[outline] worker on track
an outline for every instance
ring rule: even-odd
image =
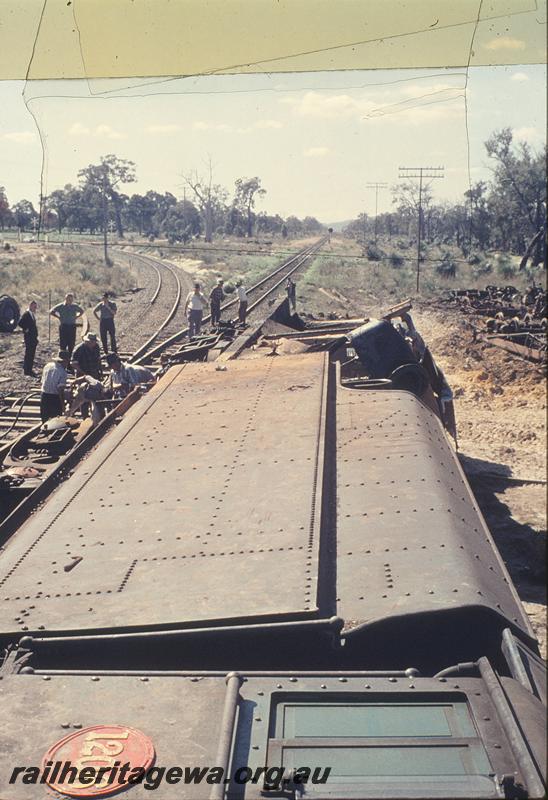
[[[38,306],[35,300],[29,303],[28,309],[24,312],[19,320],[18,325],[23,331],[24,337],[25,352],[24,357],[24,375],[31,377],[37,377],[33,371],[35,354],[38,342],[38,332],[35,315]]]
[[[111,368],[111,382],[113,390],[120,396],[125,396],[134,388],[140,384],[149,384],[154,383],[155,377],[153,373],[143,366],[130,364],[122,361],[116,353],[109,353],[106,358],[108,364]]]
[[[236,291],[239,303],[238,308],[238,319],[240,324],[245,325],[247,312],[248,300],[246,291],[242,281],[240,279],[236,284]]]
[[[225,296],[223,288],[223,279],[219,278],[216,285],[212,290],[209,298],[210,302],[211,324],[213,326],[217,325],[221,319],[221,304]]]
[[[207,301],[205,297],[202,293],[200,283],[194,283],[194,290],[188,294],[185,304],[184,313],[188,317],[189,325],[189,337],[198,336],[200,333],[204,310],[207,308]]]
[[[115,324],[114,320],[117,310],[117,304],[109,299],[109,293],[105,292],[101,301],[97,304],[93,310],[93,314],[99,322],[99,330],[101,341],[105,355],[109,353],[108,346],[108,338],[110,335],[110,345],[112,353],[117,351]]]
[[[74,295],[71,293],[67,293],[63,302],[53,307],[49,313],[59,320],[59,339],[60,349],[68,351],[70,357],[74,348],[76,339],[76,320],[84,314],[84,310],[78,304],[74,303]]]
[[[102,377],[102,371],[101,356],[96,334],[92,333],[88,333],[83,337],[82,341],[74,350],[72,354],[72,366],[77,377],[84,375],[89,375],[100,381]]]
[[[65,350],[61,350],[56,358],[46,364],[43,370],[41,387],[40,408],[40,415],[43,423],[49,419],[63,414],[65,402],[65,389],[67,384],[68,376],[67,368],[70,361],[70,356],[69,352]]]
[[[72,395],[72,401],[68,413],[69,416],[73,416],[78,409],[84,409],[88,404],[91,408],[91,418],[94,425],[98,423],[105,415],[103,408],[99,405],[97,401],[107,399],[110,395],[109,390],[103,385],[101,381],[90,375],[83,375],[76,378],[71,385]],[[87,416],[87,413],[82,416]]]

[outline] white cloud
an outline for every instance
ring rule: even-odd
[[[518,73],[514,73],[511,77],[510,80],[518,82],[524,82],[529,80],[529,76],[522,72],[516,72]]]
[[[526,45],[525,41],[509,37],[504,36],[502,37],[497,37],[492,39],[483,46],[484,48],[492,51],[505,50],[512,50],[512,51],[525,49]]]
[[[254,127],[258,129],[279,129],[283,127],[282,123],[277,120],[267,119],[265,120],[259,120],[254,123]]]
[[[102,137],[112,139],[124,139],[128,136],[115,130],[110,126],[105,124],[101,124],[96,127],[94,131],[94,136],[98,137]]]
[[[391,123],[408,123],[417,124],[456,118],[463,114],[462,103],[454,103],[456,99],[462,97],[463,89],[443,84],[429,86],[414,84],[412,86],[398,87],[391,92],[382,92],[383,104],[372,100],[370,96],[363,95],[357,98],[346,94],[333,95],[321,94],[317,92],[308,92],[300,98],[292,97],[283,98],[279,101],[290,107],[296,116],[338,120],[345,118],[353,118],[357,121],[369,123],[388,117]]]
[[[72,136],[92,136],[101,138],[118,139],[124,139],[128,136],[115,130],[110,126],[105,124],[101,124],[95,127],[93,130],[79,122],[74,122],[68,130],[68,134]]]
[[[91,132],[89,128],[78,122],[74,122],[68,130],[68,134],[73,136],[78,135],[90,135]]]
[[[522,141],[530,143],[535,143],[540,142],[542,138],[541,133],[536,127],[532,126],[530,127],[523,127],[516,129],[512,131],[514,139],[518,141]]]
[[[230,132],[233,130],[232,127],[227,124],[223,123],[213,124],[215,123],[207,123],[203,121],[196,121],[193,125],[194,129],[199,130],[209,130],[226,132]]]
[[[344,116],[357,116],[360,112],[360,103],[355,99],[347,95],[326,95],[311,91],[305,94],[300,98],[291,97],[283,98],[279,101],[292,107],[297,115],[304,117],[312,117],[328,119],[339,119]]]
[[[177,124],[167,124],[163,125],[150,125],[146,127],[146,132],[153,134],[167,134],[177,132],[181,130],[181,126]]]
[[[36,134],[32,132],[28,131],[23,131],[19,132],[9,132],[2,135],[2,138],[11,141],[18,143],[24,143],[34,141],[36,138]]]
[[[328,147],[319,146],[317,147],[312,147],[305,150],[303,154],[306,157],[310,157],[314,158],[323,157],[329,153],[330,151]]]

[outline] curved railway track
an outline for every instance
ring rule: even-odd
[[[154,275],[151,282],[147,277],[143,302],[136,305],[132,314],[127,314],[122,324],[118,324],[120,349],[122,356],[132,363],[158,367],[157,359],[189,335],[183,308],[183,289],[180,272],[176,268],[158,258],[150,255],[117,250],[115,254],[118,259],[131,261],[133,266],[144,267],[143,274]],[[2,401],[4,406],[0,408],[0,453],[21,435],[40,428],[39,405],[39,388],[30,392],[10,392]],[[282,286],[288,277],[296,273],[325,242],[325,237],[291,257],[246,290],[249,298],[248,318]],[[237,299],[233,298],[222,305],[223,314],[237,307]],[[143,342],[142,329],[145,324],[149,330],[153,327],[153,333]],[[90,330],[89,319],[84,314],[82,335]],[[203,321],[205,325],[211,320],[209,315]]]
[[[285,282],[291,276],[304,266],[307,262],[323,245],[328,237],[323,237],[319,241],[292,256],[267,275],[258,281],[246,290],[250,302],[248,306],[248,318],[252,317],[253,312],[272,296]],[[166,337],[167,330],[164,330],[161,339],[152,346],[143,348],[143,352],[137,352],[129,360],[133,363],[151,365],[163,354],[169,353],[170,349],[187,337],[189,332],[187,325],[176,331],[171,335]],[[223,313],[237,308],[238,302],[237,298],[233,298],[222,305],[221,309]],[[210,315],[203,317],[203,324],[207,325],[210,321]]]
[[[135,312],[119,326],[119,338],[124,347],[134,349],[134,339],[139,347],[138,353],[145,352],[161,335],[164,330],[168,330],[169,323],[175,320],[181,303],[182,289],[181,282],[176,269],[156,259],[140,255],[131,255],[131,260],[145,267],[145,274],[153,272],[153,281],[146,280],[144,302],[139,304]],[[40,390],[37,388],[31,391],[11,392],[2,399],[0,410],[0,453],[21,435],[40,428],[39,404]],[[138,332],[144,322],[150,326],[155,325],[153,334],[142,344],[142,336]],[[83,314],[81,334],[83,337],[90,329],[89,314]],[[126,255],[122,250],[117,255]]]

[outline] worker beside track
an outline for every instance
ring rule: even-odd
[[[130,364],[122,361],[116,353],[109,353],[106,358],[108,364],[111,368],[111,382],[113,390],[121,396],[125,396],[136,386],[140,384],[147,384],[155,382],[155,377],[152,372],[143,366]]]
[[[93,310],[93,314],[99,321],[99,331],[102,344],[105,355],[108,354],[108,336],[110,336],[111,351],[116,353],[117,349],[114,318],[117,311],[116,303],[110,301],[108,292],[105,292],[100,303],[97,304]]]
[[[204,310],[207,306],[207,300],[201,291],[201,287],[199,283],[195,283],[193,291],[188,294],[185,304],[184,313],[188,316],[189,326],[189,337],[198,336],[200,333]]]
[[[24,375],[32,377],[36,377],[33,370],[35,354],[38,342],[38,333],[35,315],[37,309],[37,305],[36,301],[31,301],[27,310],[22,315],[17,325],[23,330],[25,350],[24,361]]]
[[[70,355],[68,351],[61,350],[56,358],[46,364],[43,370],[41,387],[40,408],[40,415],[43,423],[49,419],[63,414],[64,410],[64,395],[68,377],[67,369],[70,359]]]
[[[247,312],[248,300],[246,291],[242,281],[240,279],[236,284],[236,290],[239,303],[238,308],[238,315],[239,323],[245,325]]]
[[[49,313],[60,321],[59,330],[59,341],[61,350],[66,350],[69,354],[69,358],[73,351],[76,339],[76,320],[83,315],[84,311],[78,304],[74,303],[74,297],[72,293],[67,293],[63,302],[53,307]]]
[[[72,401],[68,413],[69,416],[73,416],[78,409],[84,409],[87,405],[91,406],[91,418],[94,425],[98,423],[105,415],[103,408],[96,402],[110,397],[110,391],[97,379],[90,375],[81,375],[74,380],[71,387],[72,393]],[[82,415],[87,417],[87,413]]]
[[[221,319],[221,306],[222,300],[226,297],[223,288],[223,280],[219,278],[216,285],[212,290],[209,298],[210,302],[211,322],[211,326],[217,325]]]
[[[101,356],[96,334],[92,333],[88,333],[83,337],[82,341],[74,350],[72,356],[72,366],[77,377],[84,375],[89,375],[100,381],[102,374]]]

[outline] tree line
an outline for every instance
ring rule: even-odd
[[[266,194],[259,177],[236,179],[232,193],[214,181],[211,161],[203,173],[190,172],[183,176],[184,188],[183,197],[178,199],[172,193],[150,190],[143,194],[127,194],[124,188],[136,181],[136,166],[134,162],[110,154],[101,157],[99,164],[91,164],[78,172],[78,185],[68,184],[41,198],[40,209],[36,210],[31,201],[24,199],[10,207],[4,188],[0,186],[0,230],[15,228],[22,232],[55,230],[60,234],[73,232],[92,234],[102,233],[106,242],[108,231],[114,232],[122,239],[128,231],[153,240],[158,237],[167,238],[171,243],[186,242],[195,237],[202,237],[209,243],[215,235],[231,235],[248,238],[258,234],[275,235],[286,237],[314,234],[323,230],[323,226],[316,218],[308,216],[303,219],[292,216],[286,218],[256,210],[256,202]]]
[[[391,188],[394,210],[379,215],[376,221],[377,232],[385,237],[402,236],[416,237],[420,223],[422,240],[426,242],[458,246],[466,257],[474,250],[499,250],[522,256],[521,267],[525,266],[530,258],[533,265],[546,264],[546,153],[533,151],[527,143],[514,141],[511,128],[505,128],[493,133],[485,143],[486,152],[492,163],[492,177],[490,181],[479,181],[473,184],[459,203],[436,203],[429,185],[423,185],[419,216],[419,182],[406,181]],[[346,234],[358,239],[371,237],[375,228],[375,220],[367,215],[361,214],[345,228]]]

